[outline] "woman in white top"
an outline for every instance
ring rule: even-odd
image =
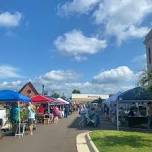
[[[28,109],[28,122],[30,133],[30,135],[33,135],[33,126],[35,119],[35,111],[32,104],[29,102],[27,109]]]

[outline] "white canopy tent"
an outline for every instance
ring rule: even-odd
[[[64,103],[65,104],[69,104],[69,102],[61,98],[58,98],[56,99]]]

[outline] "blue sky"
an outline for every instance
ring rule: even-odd
[[[42,84],[45,84],[46,88],[50,93],[55,90],[60,93],[70,94],[72,89],[77,88],[86,93],[95,93],[108,94],[134,87],[137,81],[139,74],[144,68],[146,65],[145,50],[143,42],[145,37],[152,25],[152,0],[121,0],[58,0],[54,1],[48,0],[43,1],[39,0],[21,0],[23,1],[16,0],[12,1],[6,0],[1,0],[0,3],[0,64],[0,88],[7,88],[18,89],[25,83],[30,80],[34,83],[39,91]]]

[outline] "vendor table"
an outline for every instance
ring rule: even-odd
[[[47,124],[51,123],[51,122],[53,119],[53,115],[51,114],[37,114],[36,118],[38,123],[42,123]]]
[[[44,121],[44,114],[37,114],[36,117],[38,123],[43,123]]]
[[[138,116],[140,117],[134,116],[128,116],[127,119],[129,128],[130,127],[137,127],[142,125],[143,124],[147,124],[148,122],[148,118],[144,116]]]

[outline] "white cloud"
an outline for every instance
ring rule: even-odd
[[[100,73],[95,76],[94,75],[93,81],[94,83],[105,84],[112,84],[116,85],[120,83],[122,84],[123,83],[127,82],[127,84],[130,80],[134,79],[135,74],[133,74],[135,73],[126,66],[122,66],[118,67],[114,69],[104,71]]]
[[[78,74],[75,73],[75,72],[68,70],[63,71],[65,70],[53,70],[51,71],[50,71],[39,77],[39,80],[42,82],[47,84],[56,82],[57,83],[61,83],[70,82],[76,80],[78,78]]]
[[[132,61],[132,62],[137,63],[145,64],[146,62],[146,54],[141,54],[143,55],[136,56]]]
[[[22,86],[20,85],[23,85],[23,82],[19,80],[15,80],[17,81],[4,81],[0,83],[0,88],[3,89],[13,89],[17,90],[21,88]]]
[[[86,14],[90,11],[97,5],[100,0],[72,0],[74,1],[67,2],[63,5],[60,7],[59,8],[59,12],[63,12],[65,14],[78,13],[82,13]]]
[[[118,44],[120,44],[125,40],[129,38],[141,38],[145,36],[148,32],[149,31],[149,27],[143,25],[143,22],[148,15],[152,14],[152,0],[74,0],[70,2],[66,2],[64,5],[62,5],[60,9],[69,14],[75,13],[80,14],[87,14],[91,16],[94,20],[98,27],[102,29],[105,34],[106,35],[112,37],[116,37],[117,39]]]
[[[45,85],[45,89],[48,91],[49,95],[55,92],[60,93],[61,96],[64,92],[64,94],[70,96],[72,92],[73,89],[78,89],[83,93],[105,94],[110,94],[115,93],[119,91],[122,91],[135,87],[136,84],[141,72],[136,73],[130,69],[126,66],[121,66],[114,69],[107,70],[95,75],[95,76],[88,81],[82,81],[80,73],[79,76],[76,72],[68,70],[53,70],[46,73],[31,80],[34,85],[39,92],[41,92],[43,83]],[[19,80],[19,79],[15,81],[2,81],[0,84],[0,88],[3,89],[8,89],[6,88],[12,89],[19,90],[24,84],[28,80]]]
[[[149,29],[146,27],[141,26],[142,23],[144,19],[148,14],[152,13],[152,0],[107,0],[103,0],[100,4],[97,10],[94,11],[93,16],[94,17],[97,24],[100,25],[104,25],[106,30],[106,32],[109,36],[110,35],[117,37],[119,43],[120,43],[124,40],[130,37],[134,37],[138,38],[145,36]]]
[[[141,54],[143,55],[139,55],[135,57],[132,59],[132,63],[134,63],[134,65],[136,68],[137,69],[142,70],[147,68],[146,54]]]
[[[75,56],[75,60],[79,62],[84,61],[88,60],[87,59],[87,57],[83,56]]]
[[[125,91],[134,87],[137,85],[139,78],[140,74],[141,76],[141,71],[137,72],[132,71],[129,67],[125,66],[119,66],[119,67],[101,72],[93,77],[92,82],[92,87],[99,92],[103,92],[108,94],[112,94],[117,92],[120,91]]]
[[[23,77],[19,74],[18,73],[18,69],[14,67],[6,65],[0,65],[0,79],[14,78],[18,78]]]
[[[66,55],[69,55],[73,57],[77,60],[86,59],[86,55],[93,54],[97,53],[103,50],[107,45],[105,40],[101,40],[95,37],[86,37],[81,31],[77,30],[73,30],[73,31],[66,33],[62,36],[60,36],[56,39],[54,43],[57,49],[57,50]]]
[[[1,27],[5,27],[9,28],[10,27],[14,27],[19,26],[22,16],[23,15],[19,12],[12,13],[8,12],[4,12],[0,13],[0,25]]]
[[[56,92],[60,93],[62,95],[63,93],[70,96],[73,89],[79,89],[82,93],[86,93],[105,94],[109,94],[114,93],[118,91],[122,91],[135,87],[136,84],[139,77],[140,73],[136,73],[130,69],[126,66],[121,66],[114,69],[107,70],[100,73],[94,76],[93,78],[88,81],[81,81],[80,76],[74,72],[69,71],[57,70],[58,71],[53,70],[41,76],[33,82],[38,88],[41,88],[42,84],[44,84],[49,93]]]

